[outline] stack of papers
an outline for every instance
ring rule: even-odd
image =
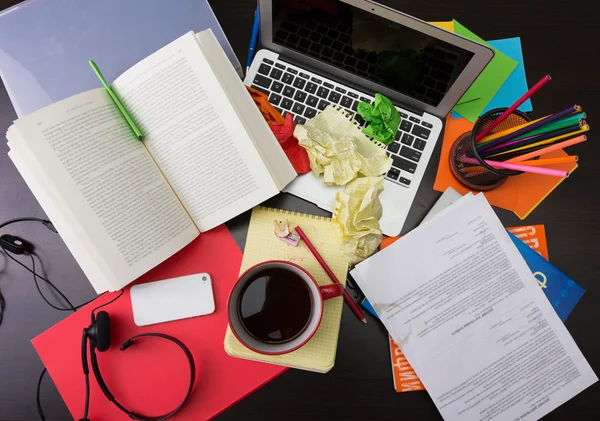
[[[537,420],[597,381],[596,376],[542,291],[527,265],[483,195],[469,194],[378,254],[355,267],[352,274],[371,303],[381,320],[412,366],[445,420]],[[388,271],[392,265],[402,271]]]

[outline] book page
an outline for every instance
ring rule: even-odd
[[[145,59],[128,70],[114,82],[113,87],[142,131],[145,144],[200,231],[206,231],[232,218],[271,197],[279,192],[271,176],[197,44],[194,34],[190,32]]]
[[[71,251],[82,247],[97,269],[87,274],[97,292],[119,289],[171,256],[196,237],[199,233],[144,146],[134,135],[105,91],[98,89],[71,97],[18,120],[8,133],[11,155],[26,174],[25,179],[31,182],[32,189],[60,232],[67,226],[69,232],[64,238]],[[90,266],[89,262],[80,263],[84,269]]]
[[[371,303],[385,326],[416,372],[445,420],[450,421],[537,420],[596,382],[597,377],[542,291],[527,265],[483,195],[463,197],[427,222],[355,268],[352,274]],[[395,272],[388,270],[392,265],[403,269]]]
[[[256,148],[263,160],[279,190],[283,190],[284,187],[297,177],[297,174],[265,120],[242,81],[237,74],[211,30],[206,30],[196,34],[196,38],[216,77],[235,110],[240,117]]]

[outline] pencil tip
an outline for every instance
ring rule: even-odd
[[[366,318],[363,318],[361,321],[365,324],[367,324],[367,322]]]

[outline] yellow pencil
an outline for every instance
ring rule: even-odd
[[[571,156],[556,158],[551,158],[534,160],[521,162],[518,164],[524,165],[537,166],[550,165],[566,163],[573,163],[578,162],[578,155],[573,155],[575,156]]]
[[[486,159],[492,158],[498,156],[500,156],[511,153],[529,149],[534,148],[538,146],[546,145],[566,138],[574,136],[579,135],[588,131],[589,131],[589,125],[585,124],[581,129],[576,131],[558,136],[529,145],[521,147],[506,151],[486,157]]]

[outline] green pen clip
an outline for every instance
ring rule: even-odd
[[[108,84],[96,64],[93,60],[89,60],[89,63],[104,87],[108,93],[135,134],[138,139],[142,141],[144,140],[143,135],[123,105],[114,92]]]

